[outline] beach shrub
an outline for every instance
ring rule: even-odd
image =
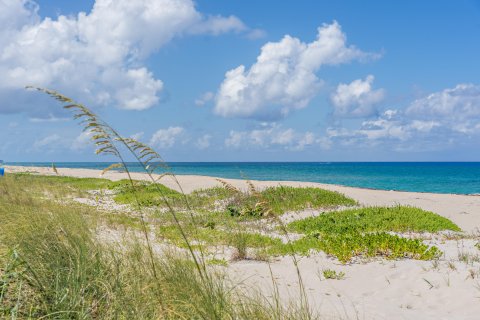
[[[261,192],[259,192],[251,181],[247,180],[248,191],[241,190],[222,179],[216,179],[230,195],[226,207],[226,211],[233,217],[267,217],[271,215],[272,211],[267,202],[264,198]]]
[[[269,211],[267,207],[265,206],[264,202],[258,202],[255,198],[246,196],[244,199],[236,198],[232,200],[227,204],[226,209],[230,216],[235,217],[257,217],[268,216]]]

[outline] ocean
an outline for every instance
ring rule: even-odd
[[[303,181],[324,183],[374,189],[457,194],[480,194],[480,162],[237,162],[173,162],[169,164],[172,172],[178,175],[188,174],[213,176],[224,178],[239,178],[257,180]],[[106,168],[110,163],[102,162],[65,162],[55,164],[57,168],[77,168],[100,169]],[[5,165],[44,166],[51,166],[51,163],[40,162],[12,162]],[[134,163],[128,163],[131,171],[141,171],[141,167]]]

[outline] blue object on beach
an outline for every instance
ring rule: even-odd
[[[4,172],[3,164],[4,164],[3,160],[0,160],[0,176],[4,176],[5,170]]]

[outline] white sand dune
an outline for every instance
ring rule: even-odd
[[[364,319],[480,319],[480,250],[475,247],[480,238],[480,196],[387,191],[356,188],[307,182],[275,181],[251,181],[259,188],[278,185],[299,186],[312,186],[340,192],[358,201],[361,205],[370,206],[375,205],[390,206],[399,204],[414,206],[437,213],[452,220],[471,237],[466,239],[449,240],[444,237],[435,237],[427,242],[437,246],[445,253],[438,262],[409,260],[391,261],[381,259],[364,263],[344,265],[322,253],[300,258],[299,267],[310,305],[325,315],[333,318]],[[257,261],[240,261],[229,265],[228,270],[236,280],[244,280],[245,286],[259,287],[266,292],[270,292],[272,284],[268,263]],[[283,257],[270,264],[281,294],[298,299],[299,294],[297,272],[290,257]],[[196,189],[211,187],[220,184],[214,177],[182,175],[176,177],[184,192],[188,193]],[[58,168],[60,175],[79,177],[100,177],[100,171],[87,169],[68,169]],[[6,172],[22,172],[29,171],[41,174],[54,174],[50,168],[6,166]],[[344,280],[324,280],[322,274],[323,269],[332,269],[345,272],[346,276]],[[117,180],[125,178],[125,174],[116,172],[107,172],[103,178]],[[163,177],[160,181],[167,186],[178,190],[179,187],[171,177]],[[245,181],[232,179],[222,179],[238,187],[246,188]],[[134,179],[148,179],[144,174],[132,173]],[[464,262],[458,257],[463,254],[469,256],[472,261]]]

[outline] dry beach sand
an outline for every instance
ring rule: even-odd
[[[464,230],[466,237],[459,239],[452,239],[447,236],[433,236],[425,242],[437,245],[444,253],[438,262],[409,260],[401,260],[393,261],[381,259],[344,265],[322,253],[300,258],[299,266],[310,305],[328,318],[365,319],[480,319],[480,250],[475,247],[480,238],[480,196],[457,195],[373,190],[306,182],[274,181],[251,181],[259,188],[278,185],[299,186],[312,186],[340,192],[358,201],[361,205],[370,206],[375,205],[390,206],[399,204],[414,206],[437,213],[450,219]],[[228,264],[228,272],[237,280],[242,280],[245,286],[261,287],[266,292],[270,292],[272,285],[269,264],[259,261],[247,260]],[[299,297],[297,272],[290,257],[283,257],[272,262],[270,266],[282,296]],[[176,178],[186,194],[198,188],[207,188],[220,184],[213,177],[181,175]],[[58,168],[59,175],[79,177],[100,177],[100,171],[88,169],[70,169]],[[30,172],[48,175],[54,174],[51,168],[6,166],[6,172]],[[332,269],[345,272],[345,280],[324,279],[322,273],[323,269]],[[282,219],[290,220],[318,214],[315,210],[308,210],[299,213],[286,215]],[[179,189],[175,182],[169,176],[161,178],[160,182],[174,189]],[[109,172],[102,177],[117,180],[125,178],[125,173]],[[240,188],[247,188],[244,180],[222,179]],[[147,179],[146,175],[139,173],[132,173],[134,179]],[[459,256],[471,256],[470,261],[460,261]]]

